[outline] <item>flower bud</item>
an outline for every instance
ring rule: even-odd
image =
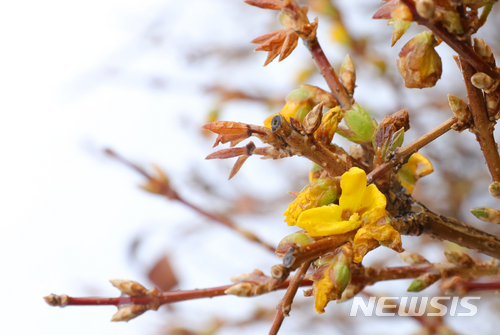
[[[411,292],[419,292],[423,290],[442,278],[440,273],[427,273],[418,277],[414,280],[412,282],[406,291]]]
[[[148,295],[149,291],[140,284],[134,281],[128,280],[114,279],[116,280],[110,280],[110,282],[124,294],[128,295],[132,297],[139,297]]]
[[[300,231],[295,233],[288,235],[281,240],[276,249],[276,253],[278,257],[283,257],[288,251],[291,246],[295,245],[299,245],[304,246],[316,241],[311,237],[304,231]]]
[[[304,130],[306,134],[313,134],[319,127],[320,126],[323,114],[322,113],[323,106],[323,102],[321,102],[313,108],[306,116],[304,119],[303,126],[304,124]]]
[[[500,182],[492,182],[494,183],[490,184],[489,189],[490,194],[495,198],[500,199]]]
[[[398,255],[401,259],[409,265],[420,264],[429,264],[429,262],[427,259],[420,255],[412,253],[406,252]]]
[[[313,208],[327,205],[334,202],[336,200],[340,190],[340,185],[339,178],[325,177],[326,178],[321,178],[309,184],[301,191],[299,195],[288,207],[288,208],[284,214],[286,216],[285,220],[290,226],[295,225],[300,214],[305,210]]]
[[[491,65],[495,65],[495,59],[491,49],[482,39],[474,38],[474,51],[480,55],[483,59]]]
[[[349,110],[344,113],[344,121],[347,127],[347,129],[344,127],[340,127],[337,129],[337,133],[351,141],[359,144],[367,142],[371,142],[374,134],[376,125],[374,121],[357,103],[352,105],[352,109]]]
[[[113,316],[111,320],[112,322],[124,321],[128,322],[130,320],[138,316],[139,316],[145,312],[149,309],[147,305],[141,305],[129,305],[121,307],[118,310]]]
[[[346,55],[341,66],[340,71],[340,78],[344,87],[345,87],[350,96],[352,97],[354,92],[356,77],[355,68],[352,60],[350,56]]]
[[[450,107],[452,111],[459,121],[463,122],[465,124],[469,124],[472,120],[472,118],[471,113],[467,104],[460,98],[450,94],[448,94],[448,99]]]
[[[342,119],[344,114],[338,105],[324,114],[322,119],[321,124],[314,134],[315,139],[321,143],[327,145],[331,143],[338,126],[338,124]]]
[[[493,223],[500,224],[500,212],[499,210],[488,207],[478,207],[470,210],[473,215],[481,221]]]
[[[476,73],[471,77],[471,81],[474,86],[479,89],[487,90],[491,88],[495,83],[495,80],[485,73],[479,72],[477,73]]]
[[[490,92],[485,92],[486,108],[487,106],[488,115],[492,116],[496,119],[498,119],[498,114],[497,114],[500,110],[500,91],[497,89]]]
[[[349,243],[347,243],[337,249],[333,255],[327,257],[321,262],[321,266],[312,274],[311,278],[313,281],[313,293],[315,300],[315,310],[320,314],[324,313],[324,309],[330,300],[341,299],[342,293],[350,282],[351,278],[350,268],[353,258],[353,252]]]
[[[458,266],[463,267],[470,268],[474,266],[475,264],[474,260],[468,255],[466,253],[458,251],[444,251],[444,253],[446,257],[449,262]]]
[[[413,38],[404,46],[399,54],[399,58],[397,62],[398,69],[405,82],[405,86],[409,88],[418,88],[433,87],[440,78],[442,71],[442,65],[440,56],[434,49],[437,43],[433,34],[429,32],[422,32]]]
[[[433,0],[417,0],[415,4],[417,13],[423,18],[428,19],[432,18],[434,16],[435,6]]]

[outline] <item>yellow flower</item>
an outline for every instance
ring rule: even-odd
[[[419,153],[414,153],[409,159],[407,163],[402,166],[398,173],[398,177],[401,182],[401,185],[407,189],[412,194],[414,187],[416,183],[420,178],[429,174],[433,172],[433,167],[430,161],[424,156]]]
[[[379,222],[366,225],[360,228],[355,235],[353,243],[354,258],[354,262],[359,263],[362,261],[364,256],[370,251],[376,248],[382,244],[398,252],[403,252],[402,244],[400,234],[389,224],[382,220]]]
[[[289,204],[288,209],[282,214],[286,216],[285,221],[290,226],[295,225],[301,213],[306,210],[313,208],[327,205],[334,202],[337,198],[339,193],[339,185],[338,178],[326,177],[324,178],[320,178],[312,182],[304,188],[293,202]]]
[[[367,181],[365,172],[357,167],[353,167],[347,172],[343,174],[341,182],[342,195],[339,200],[339,205],[331,205],[314,208],[303,211],[299,216],[297,222],[297,226],[306,230],[310,236],[323,236],[341,234],[357,229],[363,224],[368,224],[375,223],[386,216],[386,197],[379,191],[375,185],[366,186]]]

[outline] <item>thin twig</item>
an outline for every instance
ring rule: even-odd
[[[390,160],[380,165],[369,173],[367,176],[368,185],[391,169],[393,167],[399,164],[404,164],[410,157],[414,153],[431,142],[449,131],[454,124],[458,121],[456,117],[451,117],[440,125],[422,136],[413,142],[407,145],[397,149],[393,152],[394,157]]]
[[[254,234],[239,227],[228,218],[208,212],[193,204],[180,196],[176,191],[172,189],[170,185],[164,185],[161,195],[165,196],[171,200],[176,200],[202,215],[235,231],[247,239],[248,239],[259,244],[270,251],[274,253],[276,248],[263,241]],[[127,166],[133,169],[141,174],[150,181],[155,179],[141,167],[129,161],[112,150],[106,148],[105,153]]]
[[[292,279],[282,300],[278,306],[278,310],[276,314],[271,328],[268,335],[276,335],[278,332],[281,326],[285,316],[289,316],[289,314],[293,300],[296,294],[298,289],[301,285],[304,279],[306,273],[310,266],[313,261],[307,261],[301,265]]]
[[[463,267],[448,263],[436,263],[416,264],[408,266],[396,267],[372,268],[361,268],[357,273],[353,273],[351,283],[357,285],[365,286],[372,285],[378,282],[383,281],[415,278],[427,273],[440,273],[443,279],[458,276],[465,276],[471,278],[478,278],[484,276],[495,276],[500,275],[500,266],[491,262],[477,262],[471,267]],[[63,307],[73,305],[77,306],[88,305],[113,305],[117,306],[129,304],[149,304],[155,301],[160,305],[177,302],[196,299],[209,298],[226,295],[224,292],[235,284],[202,289],[160,292],[154,296],[131,297],[125,296],[116,298],[98,297],[70,297],[66,295],[57,295],[53,294],[43,298],[49,305]],[[275,289],[288,289],[291,285],[292,281],[296,280],[293,285],[296,286],[311,286],[313,283],[309,275],[305,275],[300,282],[296,275],[293,280],[287,280]],[[301,271],[308,266],[309,262],[305,262]],[[496,283],[490,285],[492,289],[500,284]],[[488,287],[485,284],[483,288]]]

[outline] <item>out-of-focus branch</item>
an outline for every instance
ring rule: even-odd
[[[183,198],[173,189],[166,178],[156,178],[149,174],[141,167],[129,161],[112,150],[110,149],[105,149],[106,154],[138,172],[147,178],[148,182],[156,188],[154,193],[162,195],[166,197],[170,200],[176,200],[200,214],[233,230],[248,239],[259,244],[270,251],[274,253],[276,248],[261,240],[254,234],[239,227],[228,218],[212,213],[206,211]]]

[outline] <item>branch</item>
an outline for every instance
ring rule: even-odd
[[[471,81],[471,77],[476,73],[470,64],[462,57],[460,57],[458,63],[462,71],[467,91],[468,99],[473,121],[473,127],[469,130],[476,135],[476,138],[479,143],[484,156],[493,181],[498,182],[500,181],[500,158],[497,145],[494,138],[493,133],[495,123],[490,121],[488,115],[483,94],[482,91],[474,86]]]
[[[271,123],[272,131],[286,142],[290,147],[293,154],[306,157],[307,158],[323,168],[325,170],[333,177],[342,175],[345,172],[353,165],[347,156],[341,156],[334,153],[314,138],[315,137],[311,134],[302,133],[293,128],[291,124],[280,113],[273,118]]]
[[[312,39],[304,39],[304,44],[309,50],[321,74],[325,80],[331,91],[332,95],[334,95],[342,109],[347,109],[347,110],[351,108],[351,99],[348,94],[344,86],[343,86],[333,68],[326,57],[320,45],[316,36]]]
[[[487,63],[480,55],[475,52],[471,46],[464,41],[459,39],[455,34],[448,32],[441,22],[432,18],[430,19],[426,19],[422,17],[417,13],[414,0],[400,0],[411,10],[414,20],[430,29],[437,36],[441,39],[470,64],[479,72],[483,72],[487,74],[498,81],[500,81],[500,74]]]
[[[296,294],[298,289],[301,285],[304,279],[306,273],[310,266],[313,261],[308,261],[303,263],[291,281],[283,298],[281,302],[279,303],[277,312],[271,328],[268,335],[276,335],[278,332],[281,326],[285,316],[289,316],[289,314],[293,300]]]
[[[362,267],[352,274],[351,284],[365,286],[374,284],[381,281],[416,278],[427,273],[440,273],[442,278],[446,278],[458,276],[464,276],[470,278],[478,278],[484,276],[493,276],[500,275],[500,268],[498,263],[486,262],[479,262],[466,266],[461,266],[449,263],[427,263],[398,267],[388,267],[380,268]],[[63,307],[67,306],[110,305],[119,306],[131,304],[156,304],[160,305],[182,301],[228,295],[224,292],[239,283],[222,286],[202,289],[161,292],[155,289],[146,292],[146,296],[124,296],[115,298],[99,297],[70,297],[66,295],[58,295],[52,294],[43,298],[49,305]],[[307,261],[292,280],[287,280],[273,290],[292,288],[295,290],[299,287],[313,285],[310,276],[304,275],[308,268]],[[284,297],[284,310],[287,303],[291,301],[290,294]],[[492,288],[499,283],[488,285]],[[489,286],[483,285],[483,289]]]
[[[422,136],[413,142],[405,146],[398,148],[392,153],[393,157],[388,161],[380,165],[371,171],[367,176],[367,181],[369,185],[371,183],[395,166],[407,162],[411,155],[434,140],[451,130],[453,125],[458,122],[457,117],[452,117],[437,127]]]
[[[312,260],[330,251],[333,251],[346,242],[352,241],[357,231],[352,231],[347,233],[343,234],[329,236],[322,239],[303,246],[299,245],[295,245],[289,248],[283,259],[283,265],[287,268],[292,270],[296,269],[304,263]]]
[[[259,239],[257,236],[250,232],[239,227],[228,218],[211,213],[204,210],[181,197],[171,186],[166,178],[156,178],[149,174],[141,167],[129,161],[112,150],[106,149],[106,154],[143,175],[155,189],[153,193],[165,196],[170,200],[176,200],[200,214],[233,230],[247,239],[257,243],[274,253],[276,248]]]
[[[488,233],[473,227],[456,219],[439,215],[429,210],[421,204],[414,202],[412,208],[415,212],[406,216],[392,219],[393,227],[402,234],[418,236],[422,234],[426,234],[436,239],[450,241],[467,248],[472,249],[498,259],[500,258],[500,237]]]

